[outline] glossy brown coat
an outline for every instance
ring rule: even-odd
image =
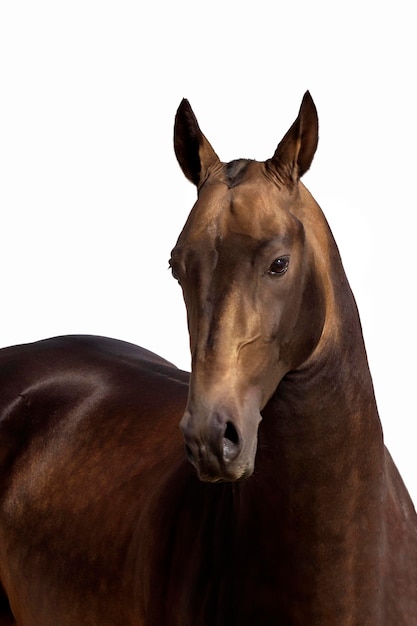
[[[176,117],[175,150],[184,174],[198,187],[198,199],[172,253],[171,266],[183,289],[188,316],[192,362],[191,376],[145,350],[126,343],[99,337],[63,337],[0,350],[0,580],[4,591],[0,605],[0,625],[41,626],[412,626],[417,623],[417,527],[415,509],[384,444],[357,311],[332,235],[318,205],[299,180],[310,165],[318,142],[316,107],[307,92],[298,117],[269,161],[221,162],[200,129],[188,101],[182,101]]]

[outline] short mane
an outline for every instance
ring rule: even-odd
[[[249,159],[237,159],[225,164],[224,167],[224,172],[227,184],[230,189],[240,184],[250,163],[253,161]]]

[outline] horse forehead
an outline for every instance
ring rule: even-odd
[[[222,182],[211,184],[202,192],[189,219],[187,227],[182,234],[182,243],[195,243],[200,245],[224,239],[231,234],[247,235],[252,239],[261,241],[274,238],[291,230],[294,225],[294,218],[288,208],[288,198],[286,193],[281,191],[264,177],[253,176],[244,180],[237,186],[229,187]]]
[[[256,184],[256,180],[252,182],[242,185],[231,190],[228,211],[223,222],[223,227],[226,234],[230,232],[244,235],[248,235],[257,240],[268,240],[284,234],[291,230],[295,220],[287,207],[286,198],[281,196],[278,190],[271,185],[269,189],[264,185]]]
[[[226,181],[228,188],[228,209],[224,214],[223,224],[225,228],[262,239],[277,236],[278,231],[291,223],[291,216],[288,210],[288,191],[281,188],[267,176],[264,163],[253,161],[240,161],[225,165]]]

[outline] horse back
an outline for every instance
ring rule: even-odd
[[[146,558],[150,522],[146,523],[146,508],[175,465],[183,462],[183,446],[178,427],[187,397],[188,375],[154,354],[127,343],[103,338],[82,336],[59,338],[5,349],[0,352],[0,576],[18,623],[32,624],[36,614],[37,624],[56,624],[57,614],[62,625],[78,623],[76,615],[89,616],[92,624],[130,623],[128,614],[122,615],[121,597],[130,609],[141,600],[136,592],[135,563]]]

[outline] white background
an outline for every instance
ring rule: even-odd
[[[140,2],[75,0],[58,2],[3,0],[0,5],[0,229],[1,306],[0,347],[60,334],[86,333],[107,335],[141,344],[188,370],[189,363],[185,313],[180,291],[167,270],[168,257],[195,198],[195,190],[181,174],[172,149],[173,117],[182,97],[188,97],[203,130],[222,160],[244,157],[263,160],[271,156],[279,140],[296,117],[303,93],[309,88],[317,106],[320,120],[320,143],[313,165],[304,181],[325,212],[337,240],[360,311],[386,441],[416,503],[417,497],[415,425],[416,283],[415,178],[416,158],[416,40],[413,2],[398,2],[263,1],[245,3],[235,0]]]

